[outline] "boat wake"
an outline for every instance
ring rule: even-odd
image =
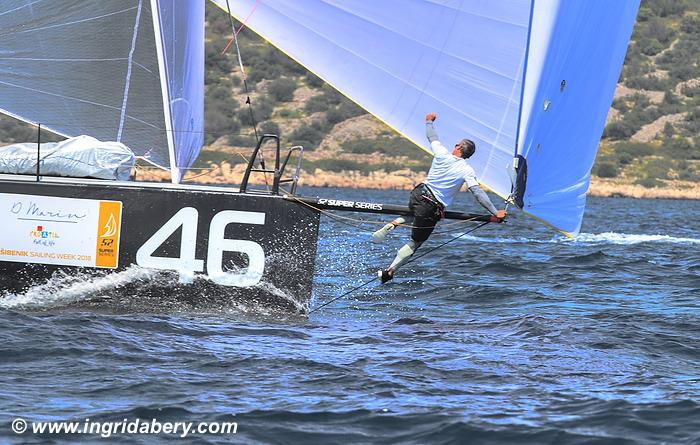
[[[597,234],[582,233],[572,241],[581,243],[602,244],[620,244],[625,245],[645,243],[689,244],[700,244],[700,239],[694,238],[675,237],[667,235],[629,234],[609,232]]]
[[[25,292],[17,293],[6,292],[0,295],[0,307],[11,309],[15,308],[36,309],[70,305],[77,302],[111,298],[107,295],[111,291],[127,284],[152,279],[158,272],[134,266],[123,271],[99,276],[82,273],[76,274],[56,273],[44,283],[30,287]]]
[[[557,236],[550,239],[515,238],[497,237],[492,238],[472,236],[464,236],[463,240],[481,243],[513,244],[530,243],[548,244],[557,243],[565,244],[567,243],[597,245],[603,244],[624,245],[629,245],[645,243],[686,244],[700,244],[700,239],[696,238],[675,237],[670,235],[632,234],[609,232],[596,234],[588,233],[581,233],[576,238],[572,239],[561,236]]]
[[[205,276],[197,277],[192,284],[183,284],[179,282],[177,274],[132,266],[123,271],[97,275],[86,273],[68,274],[59,271],[44,283],[29,287],[26,291],[15,293],[7,292],[0,294],[0,309],[40,311],[44,310],[66,308],[88,309],[120,313],[133,312],[194,312],[199,313],[218,312],[269,315],[277,313],[307,313],[309,303],[300,301],[288,292],[264,281],[244,290],[233,287],[223,289]]]

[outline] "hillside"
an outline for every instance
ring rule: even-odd
[[[607,195],[700,197],[700,0],[643,0],[640,11],[593,172],[592,193]],[[254,34],[246,29],[238,34],[257,133],[279,133],[284,145],[303,145],[305,149],[304,184],[407,188],[422,178],[429,165],[429,156]],[[225,14],[214,6],[208,6],[206,45],[206,145],[190,177],[211,182],[235,182],[239,180],[245,159],[254,143],[250,108],[246,104],[246,95],[234,47],[222,56],[231,34],[230,23]],[[0,142],[32,140],[33,129],[3,117],[0,121]],[[141,172],[139,178],[158,177]]]
[[[642,2],[633,36],[602,140],[593,175],[605,180],[597,183],[628,185],[635,184],[650,188],[678,188],[688,190],[695,188],[700,180],[700,48],[700,1],[651,0]]]

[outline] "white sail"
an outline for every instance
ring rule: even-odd
[[[65,136],[89,135],[101,140],[122,142],[154,164],[164,168],[190,166],[201,146],[203,118],[203,2],[189,2],[177,8],[174,0],[60,0],[44,1],[4,0],[0,7],[0,111]],[[186,47],[186,55],[173,47]],[[159,42],[154,33],[163,30]],[[188,136],[173,137],[173,132]],[[163,18],[154,23],[153,16]],[[193,20],[182,20],[189,15]],[[188,26],[172,26],[184,23]]]
[[[579,231],[591,167],[640,0],[461,0],[384,0],[371,2],[362,0],[230,0],[231,13],[256,32],[414,142],[426,148],[423,119],[426,112],[438,112],[438,133],[447,146],[465,137],[476,141],[477,153],[470,161],[480,180],[504,198],[511,194],[512,183],[509,167],[518,153],[530,167],[528,179],[519,187],[526,211],[565,232],[572,233]],[[566,77],[565,100],[552,94]],[[547,99],[553,104],[544,121],[539,110]],[[214,0],[222,9],[227,10],[226,0]]]
[[[425,136],[424,117],[427,112],[436,112],[438,133],[447,146],[467,137],[476,141],[477,152],[472,161],[479,179],[504,196],[509,195],[511,186],[506,166],[513,157],[531,5],[529,1],[513,0],[492,2],[474,1],[425,1],[385,0],[376,2],[337,0],[313,0],[301,2],[288,0],[245,0],[229,2],[234,15],[241,20],[248,17],[245,24],[372,113],[422,147],[428,146]],[[226,0],[214,0],[216,4],[226,10]]]

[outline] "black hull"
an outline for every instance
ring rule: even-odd
[[[79,266],[62,264],[41,264],[25,257],[7,257],[18,252],[0,244],[0,288],[4,292],[21,293],[33,286],[41,285],[58,276],[93,276],[125,271],[130,268],[152,270],[153,261],[160,262],[154,272],[132,282],[128,281],[106,291],[109,297],[138,294],[143,298],[165,298],[182,306],[201,307],[224,306],[230,303],[253,303],[299,311],[306,307],[311,296],[320,214],[300,204],[287,201],[278,196],[238,193],[235,189],[131,183],[113,183],[97,181],[76,182],[50,179],[34,182],[22,179],[0,179],[0,216],[6,219],[13,233],[6,233],[0,238],[5,244],[26,245],[27,227],[56,228],[56,246],[39,246],[45,251],[60,246],[62,253],[71,247],[61,234],[71,221],[59,221],[71,217],[65,203],[116,201],[122,203],[116,252],[111,250],[115,264],[104,267]],[[61,214],[58,210],[29,213],[28,209],[33,199],[43,203],[62,202]],[[100,242],[99,227],[97,233],[86,233],[86,244]],[[190,261],[171,268],[168,258],[185,258]],[[55,198],[81,199],[87,201],[61,201]],[[162,240],[154,240],[154,233],[163,233]],[[193,246],[194,255],[185,251]],[[171,228],[163,231],[170,220]],[[149,240],[151,248],[144,250]]]

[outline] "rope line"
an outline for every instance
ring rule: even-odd
[[[182,181],[195,179],[200,177],[205,176],[214,172],[221,169],[221,164],[213,164],[212,163],[213,167],[193,167],[183,168],[180,170],[184,171]],[[144,172],[153,171],[164,171],[162,168],[150,165],[144,165],[134,164],[133,167],[135,171],[135,175],[137,175],[139,170],[143,170]],[[247,165],[249,159],[242,153],[238,151],[232,154],[239,155]],[[199,171],[201,172],[193,176],[184,177],[187,173],[193,171]],[[140,156],[137,156],[137,160],[142,159]]]
[[[196,179],[196,178],[210,174],[220,169],[221,167],[220,165],[216,165],[214,168],[204,169],[201,170],[207,170],[193,176],[185,177],[183,173],[183,180],[189,180]],[[188,171],[190,170],[189,168]]]
[[[433,252],[458,239],[468,234],[473,232],[489,223],[489,221],[482,223],[459,235],[425,252],[418,256],[413,257],[407,261],[405,265],[407,265]],[[379,279],[379,275],[355,287],[339,296],[332,299],[316,307],[308,312],[309,315],[334,302],[349,295]]]

